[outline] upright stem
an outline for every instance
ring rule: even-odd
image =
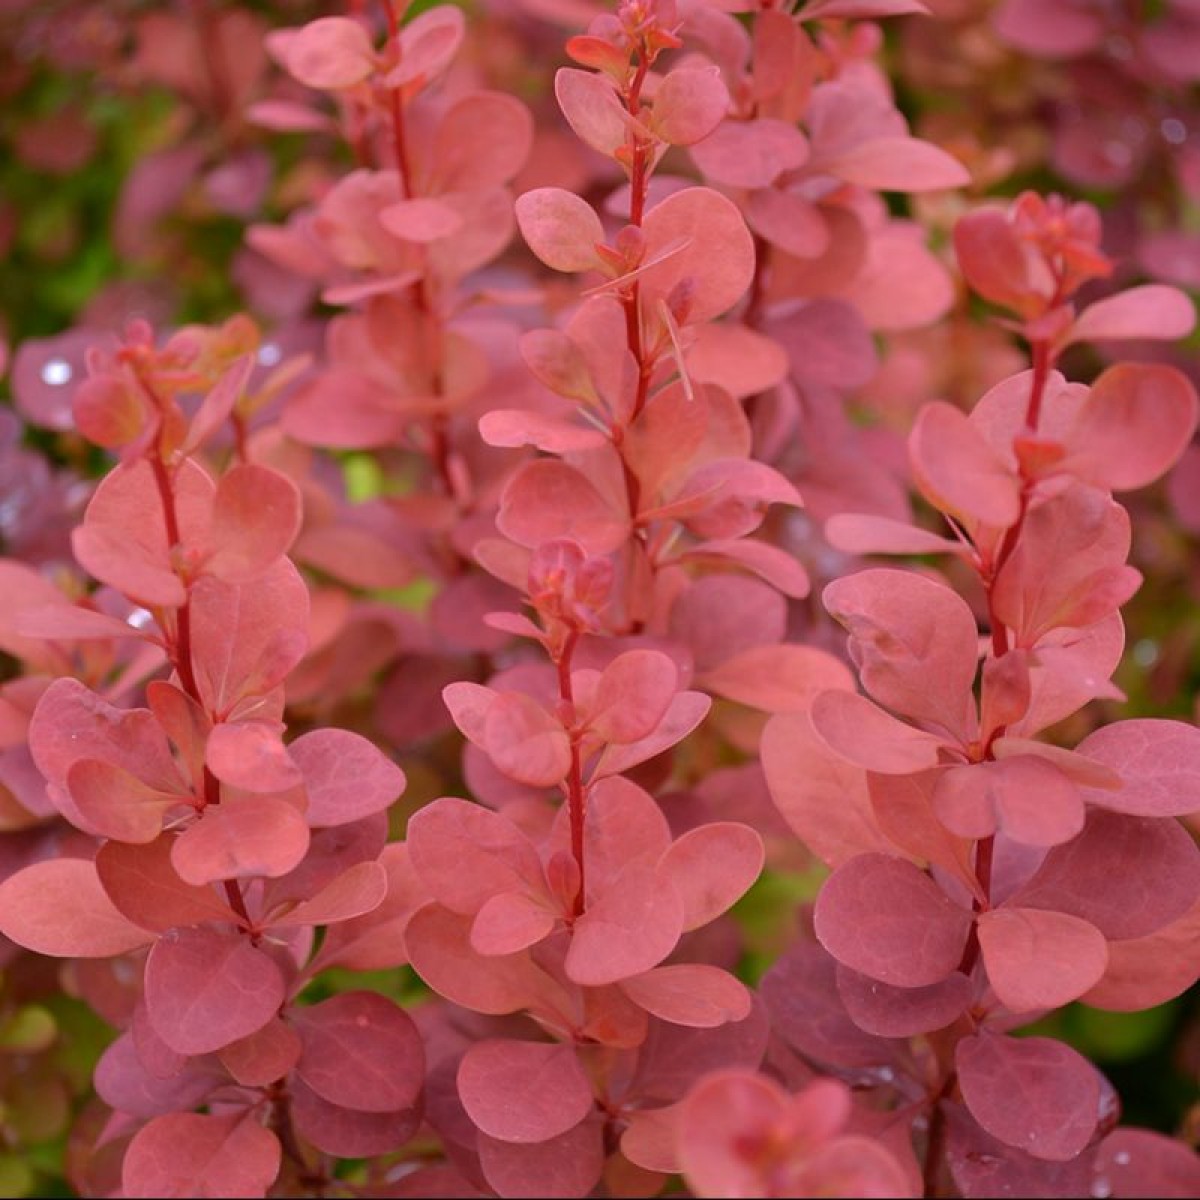
[[[574,904],[574,915],[578,917],[583,914],[585,891],[584,825],[586,814],[586,798],[582,778],[582,767],[579,735],[572,733],[570,740],[570,765],[567,778],[567,792],[572,854],[579,872],[579,885]],[[571,679],[571,662],[579,634],[578,629],[572,629],[567,635],[563,648],[556,661],[560,698],[564,712],[564,720],[573,725],[575,716],[573,689]]]

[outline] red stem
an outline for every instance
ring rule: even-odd
[[[579,872],[579,885],[574,904],[574,916],[581,916],[584,910],[585,882],[584,837],[584,825],[586,813],[586,797],[583,785],[579,735],[572,733],[570,741],[571,760],[567,780],[567,790],[572,852]],[[579,634],[578,629],[571,629],[556,662],[564,720],[573,725],[575,713],[571,675],[571,662]]]

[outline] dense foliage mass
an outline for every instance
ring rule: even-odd
[[[85,2],[12,0],[0,9],[2,327],[10,402],[0,413],[0,1186],[6,1196],[1193,1197],[1200,1194],[1200,1019],[1188,1002],[1200,973],[1199,461],[1193,300],[1200,275],[1200,11],[1193,0],[1117,5],[1060,0],[627,0]]]

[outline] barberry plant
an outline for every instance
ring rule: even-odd
[[[1123,615],[1154,559],[1129,560],[1139,524],[1113,495],[1147,494],[1193,450],[1197,391],[1174,355],[1195,326],[1192,299],[1172,283],[1123,280],[1097,205],[1045,189],[991,200],[978,154],[911,132],[879,22],[936,22],[916,0],[815,0],[797,7],[670,0],[465,6],[356,1],[333,13],[288,4],[277,29],[247,17],[244,46],[204,3],[141,28],[141,47],[202,54],[207,76],[158,68],[220,127],[196,159],[239,226],[249,312],[159,328],[135,313],[102,339],[81,330],[17,349],[13,383],[20,413],[44,432],[24,448],[16,419],[2,449],[14,482],[0,570],[0,913],[6,990],[0,997],[0,1180],[34,1191],[23,1147],[65,1137],[65,1183],[83,1196],[878,1196],[1194,1196],[1200,1189],[1193,1117],[1122,1125],[1122,1096],[1068,1027],[1067,1014],[1164,1012],[1200,978],[1200,733],[1188,719],[1122,710]],[[1043,18],[1009,3],[999,19],[1009,38]],[[90,1027],[94,1061],[69,1064],[65,1042]]]

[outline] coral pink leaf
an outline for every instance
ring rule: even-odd
[[[1162,364],[1126,363],[1109,368],[1096,380],[1065,437],[1070,450],[1059,468],[1100,487],[1120,491],[1144,487],[1158,478],[1177,462],[1190,441],[1197,425],[1197,397],[1191,382],[1177,369]]]
[[[862,140],[821,161],[819,172],[836,176],[844,182],[879,191],[915,192],[963,187],[970,183],[970,174],[959,160],[936,145],[916,138],[884,136]]]
[[[751,999],[746,987],[729,972],[710,965],[686,963],[659,967],[643,974],[622,980],[619,986],[630,999],[659,1019],[675,1024],[696,1028],[713,1028],[732,1022],[744,1020],[751,1012]]]
[[[729,105],[729,95],[716,66],[706,67],[680,68],[668,73],[655,93],[650,128],[662,140],[673,145],[691,145],[708,136],[724,117]]]
[[[87,378],[79,387],[71,401],[76,429],[88,440],[105,449],[116,450],[138,441],[150,425],[150,414],[147,405],[138,391],[109,376]]]
[[[801,167],[808,158],[809,146],[804,136],[794,125],[772,118],[759,118],[748,121],[729,121],[719,125],[713,133],[691,147],[690,153],[702,174],[714,182],[737,188],[764,188],[770,186],[783,172]]]
[[[498,769],[511,778],[533,787],[551,787],[564,779],[570,767],[571,759],[570,740],[560,721],[533,699],[522,693],[512,692],[499,694],[488,710],[483,731],[484,747]]]
[[[923,987],[909,988],[895,987],[869,978],[839,963],[837,970],[837,989],[848,1013],[857,1025],[868,1033],[883,1037],[907,1037],[923,1035],[944,1028],[954,1022],[972,1002],[975,990],[968,977],[957,971],[938,983]]]
[[[246,583],[258,577],[287,551],[299,531],[301,518],[300,492],[287,477],[271,469],[253,464],[237,465],[222,477],[216,491],[209,537],[213,550],[205,565],[206,570],[229,583]]]
[[[626,744],[638,741],[652,734],[666,713],[677,691],[677,671],[674,661],[664,653],[652,650],[632,650],[619,655],[601,672],[590,706],[589,724],[592,732],[604,742]]]
[[[294,1068],[301,1051],[300,1038],[290,1024],[277,1017],[254,1034],[224,1047],[219,1053],[220,1062],[241,1085],[253,1087],[266,1087],[288,1074]]]
[[[1079,837],[1051,849],[1034,875],[1009,899],[1010,904],[1071,914],[1096,926],[1108,940],[1125,940],[1146,937],[1183,916],[1200,896],[1200,849],[1184,827],[1174,820],[1127,816],[1093,808]],[[1123,864],[1119,873],[1112,870],[1114,860]]]
[[[276,132],[336,132],[336,123],[327,115],[301,104],[280,100],[265,100],[249,104],[244,111],[246,120],[252,124]]]
[[[703,561],[716,559],[718,563],[732,563],[757,575],[785,595],[795,598],[803,598],[810,593],[810,580],[802,563],[787,551],[765,542],[749,538],[707,540],[688,550],[686,559]]]
[[[311,22],[297,31],[288,40],[284,57],[286,68],[291,75],[306,86],[323,90],[339,90],[349,88],[365,80],[374,71],[375,57],[370,40],[363,26],[347,17],[324,17]]]
[[[593,780],[607,776],[620,774],[666,750],[682,740],[697,727],[707,714],[712,703],[709,697],[697,691],[686,691],[675,694],[664,717],[652,734],[636,742],[610,746],[603,751],[593,771]]]
[[[826,523],[824,529],[826,539],[835,548],[850,554],[905,554],[962,553],[964,549],[962,543],[888,517],[864,513],[836,513]]]
[[[863,770],[834,754],[815,732],[808,713],[796,712],[773,717],[767,724],[760,743],[760,754],[772,800],[793,831],[812,853],[832,868],[861,853],[894,849],[875,824]]]
[[[573,1200],[591,1195],[604,1169],[603,1123],[598,1115],[587,1118],[568,1131],[546,1141],[533,1143],[516,1143],[493,1138],[481,1133],[477,1143],[480,1165],[488,1183],[499,1197],[527,1200]]]
[[[217,382],[207,394],[188,427],[188,432],[179,452],[184,455],[192,454],[220,429],[228,419],[238,401],[242,396],[255,366],[255,356],[248,354],[240,357],[221,376]]]
[[[918,485],[925,496],[940,509],[957,517],[1004,529],[1016,522],[1019,513],[1020,481],[1008,468],[962,411],[945,402],[936,401],[925,405],[920,412],[909,439],[910,456]]]
[[[605,241],[604,232],[596,212],[585,200],[562,188],[544,187],[524,193],[516,201],[515,210],[518,226],[529,247],[540,260],[555,270],[566,272],[580,272],[598,268],[602,264],[595,246]]]
[[[217,1115],[177,1112],[158,1116],[136,1132],[128,1146],[122,1164],[122,1195],[132,1198],[264,1197],[278,1176],[282,1154],[279,1140],[250,1114],[240,1112]]]
[[[761,837],[750,826],[732,822],[715,822],[690,830],[673,843],[659,861],[659,871],[673,884],[683,903],[685,932],[698,928],[710,922],[730,908],[754,883],[762,869],[765,853]]]
[[[303,1045],[296,1072],[313,1091],[334,1105],[369,1112],[391,1112],[410,1107],[417,1099],[423,1083],[425,1058],[422,1040],[411,1018],[391,1000],[375,991],[347,991],[314,1005],[293,1008],[291,1018]]]
[[[996,31],[1003,40],[1020,51],[1039,57],[1060,58],[1075,58],[1098,46],[1105,35],[1106,26],[1100,14],[1091,9],[1068,2],[1040,3],[1036,0],[1004,0],[991,16]]]
[[[618,881],[589,906],[573,927],[571,944],[565,962],[566,975],[575,983],[593,987],[616,982],[648,970],[657,965],[673,950],[683,930],[684,916],[683,903],[669,880],[648,868],[633,867],[622,873]]]
[[[105,892],[93,862],[76,858],[62,858],[36,862],[19,870],[0,883],[0,932],[18,944],[43,955],[76,958],[104,958],[124,953],[153,941],[153,935],[121,914]]]
[[[178,795],[156,791],[122,768],[97,759],[80,759],[67,771],[66,786],[77,808],[94,831],[101,836],[131,843],[152,842],[162,830],[164,813],[185,798]]]
[[[205,764],[219,780],[247,791],[262,793],[285,791],[302,783],[304,778],[281,741],[282,726],[275,722],[251,720],[218,724],[208,737],[205,754]]]
[[[685,242],[681,251],[662,260],[643,274],[640,281],[649,305],[658,297],[666,297],[680,284],[689,289],[689,303],[680,323],[701,323],[722,314],[742,296],[753,278],[755,257],[753,239],[737,207],[729,199],[712,189],[694,186],[673,193],[647,211],[643,224],[647,261],[679,240]],[[720,256],[710,253],[714,244],[723,247]]]
[[[226,798],[221,804],[209,806],[198,821],[190,826],[176,841],[172,853],[172,861],[181,879],[197,886],[238,878],[247,879],[259,877],[275,878],[285,875],[303,860],[310,844],[309,826],[295,806],[275,796],[258,795],[239,799]]]
[[[1077,1156],[1089,1142],[1097,1125],[1100,1096],[1100,1078],[1094,1067],[1064,1043],[1044,1037],[1012,1038],[984,1030],[958,1043],[955,1058],[965,1102],[979,1124],[1000,1141],[1046,1161],[1065,1162]]]
[[[528,158],[533,139],[533,121],[527,106],[514,96],[499,92],[473,89],[456,100],[439,119],[436,135],[437,152],[434,167],[439,192],[467,192],[496,187],[508,183]]]
[[[1013,1012],[1058,1008],[1083,995],[1103,976],[1108,956],[1104,935],[1092,924],[1070,914],[1038,909],[1007,906],[980,914],[978,921],[978,938],[991,986],[1003,1004]]]
[[[430,894],[455,913],[474,915],[491,897],[508,892],[530,892],[542,886],[542,865],[531,840],[509,819],[482,806],[454,798],[441,798],[421,807],[409,820],[408,845],[413,865]]]
[[[607,554],[623,544],[629,534],[629,523],[615,512],[582,472],[564,463],[546,459],[526,464],[513,477],[503,492],[496,522],[500,531],[520,545],[533,549],[540,543],[558,538],[569,538],[576,541],[591,555]]]
[[[483,958],[470,945],[471,918],[458,915],[432,902],[417,911],[408,924],[404,936],[412,967],[433,990],[455,1003],[478,1012],[493,1015],[513,1013],[533,1003],[549,980],[531,962],[527,953]]]
[[[1135,1197],[1152,1196],[1167,1200],[1185,1200],[1200,1193],[1200,1154],[1177,1139],[1145,1129],[1121,1128],[1111,1132],[1099,1145],[1093,1166],[1096,1179],[1091,1191],[1112,1189],[1108,1193],[1117,1200],[1131,1200]]]
[[[679,1155],[684,1177],[694,1194],[703,1197],[731,1197],[765,1195],[768,1186],[760,1166],[742,1147],[756,1145],[783,1121],[790,1099],[772,1079],[743,1070],[726,1070],[708,1076],[686,1096],[679,1119]]]
[[[628,867],[634,865],[655,868],[672,843],[670,828],[660,807],[646,791],[627,779],[614,777],[600,781],[591,788],[586,811],[584,833],[584,852],[588,870],[590,891],[597,893],[604,890]]]
[[[308,800],[305,816],[310,826],[317,828],[347,824],[385,809],[403,793],[407,782],[403,771],[368,739],[350,731],[327,728],[304,734],[288,746],[288,752],[301,771]]]
[[[1080,1000],[1092,1006],[1113,1011],[1135,1011],[1163,1004],[1181,994],[1200,978],[1200,899],[1182,917],[1147,937],[1109,942],[1109,961],[1103,979]]]
[[[802,21],[826,19],[876,20],[884,17],[916,14],[928,14],[931,10],[920,0],[811,0],[798,14]]]
[[[183,882],[175,869],[170,855],[176,841],[172,835],[166,834],[150,844],[138,845],[111,841],[102,846],[97,855],[96,868],[105,892],[116,907],[130,919],[155,931],[164,931],[175,926],[198,924],[208,921],[236,922],[236,915],[212,888],[194,886]]]
[[[1116,771],[1123,780],[1119,790],[1087,789],[1084,797],[1089,803],[1117,812],[1149,817],[1185,816],[1200,810],[1200,729],[1186,722],[1163,719],[1141,718],[1110,723],[1093,732],[1078,745],[1078,752]]]
[[[453,5],[439,5],[417,15],[402,28],[400,39],[400,63],[386,76],[389,87],[400,87],[418,80],[423,84],[433,80],[449,66],[461,45],[465,32],[465,18],[462,10]]]
[[[694,342],[686,349],[686,366],[693,383],[713,383],[738,400],[765,391],[783,381],[788,372],[787,355],[775,340],[742,325],[711,325],[698,327]]]
[[[257,1031],[275,1016],[287,993],[284,978],[276,961],[238,932],[224,932],[206,925],[168,929],[154,945],[147,960],[145,974],[145,999],[152,1029],[168,1046],[182,1054],[193,1055],[211,1052]]]
[[[1014,229],[1001,210],[994,208],[983,208],[972,211],[958,220],[954,228],[953,241],[960,267],[969,285],[987,300],[1020,312],[1034,290],[1030,282],[1025,250]]]
[[[771,713],[807,711],[816,695],[827,690],[854,691],[853,675],[841,661],[826,651],[812,647],[789,644],[752,647],[728,658],[703,674],[698,681],[708,691],[760,710]]]
[[[349,1158],[365,1158],[397,1150],[411,1140],[421,1126],[423,1114],[421,1106],[385,1113],[367,1112],[334,1105],[321,1097],[300,1079],[293,1076],[289,1083],[292,1102],[292,1113],[297,1131],[317,1149],[336,1157]]]
[[[425,197],[415,197],[390,205],[379,212],[379,221],[385,230],[403,240],[419,244],[423,244],[454,235],[462,228],[463,221],[459,212],[451,206],[437,199]]]
[[[810,714],[814,730],[829,747],[848,762],[883,774],[906,775],[937,765],[941,738],[903,723],[860,695],[841,691],[829,691],[819,694],[814,700]]]
[[[388,894],[388,876],[386,868],[376,861],[357,863],[339,875],[309,899],[303,901],[282,915],[272,918],[271,925],[276,928],[309,925],[324,925],[349,920],[375,911]]]
[[[932,879],[906,860],[878,853],[857,856],[837,868],[821,888],[814,911],[814,926],[818,939],[839,962],[873,979],[902,987],[923,987],[942,982],[959,964],[971,924],[970,914],[950,900]],[[888,904],[880,905],[878,897],[888,896]]]
[[[492,895],[479,909],[471,929],[471,945],[479,953],[485,955],[501,955],[514,953],[532,946],[552,933],[556,923],[556,915],[545,902],[523,892],[507,891]]]
[[[746,218],[753,231],[776,247],[797,258],[810,259],[817,258],[827,252],[831,236],[830,228],[819,207],[814,201],[798,194],[775,187],[755,189],[750,195],[746,208]]]
[[[497,409],[484,413],[479,422],[480,435],[488,445],[503,447],[517,447],[531,445],[551,454],[564,454],[605,445],[609,439],[600,430],[561,417],[529,410]]]
[[[473,1044],[461,1061],[457,1074],[458,1093],[470,1118],[485,1134],[506,1142],[524,1144],[544,1142],[568,1131],[582,1121],[593,1108],[592,1088],[572,1045],[499,1039],[490,1039]]]
[[[556,72],[554,88],[559,105],[570,126],[579,138],[599,153],[611,157],[617,149],[625,143],[628,118],[622,109],[612,84],[605,78],[594,73],[573,68],[562,68]]]
[[[1097,301],[1088,306],[1072,325],[1062,343],[1066,345],[1077,342],[1129,339],[1152,339],[1172,341],[1187,337],[1195,326],[1196,318],[1194,305],[1188,296],[1177,288],[1160,284],[1148,284],[1128,289]]]

